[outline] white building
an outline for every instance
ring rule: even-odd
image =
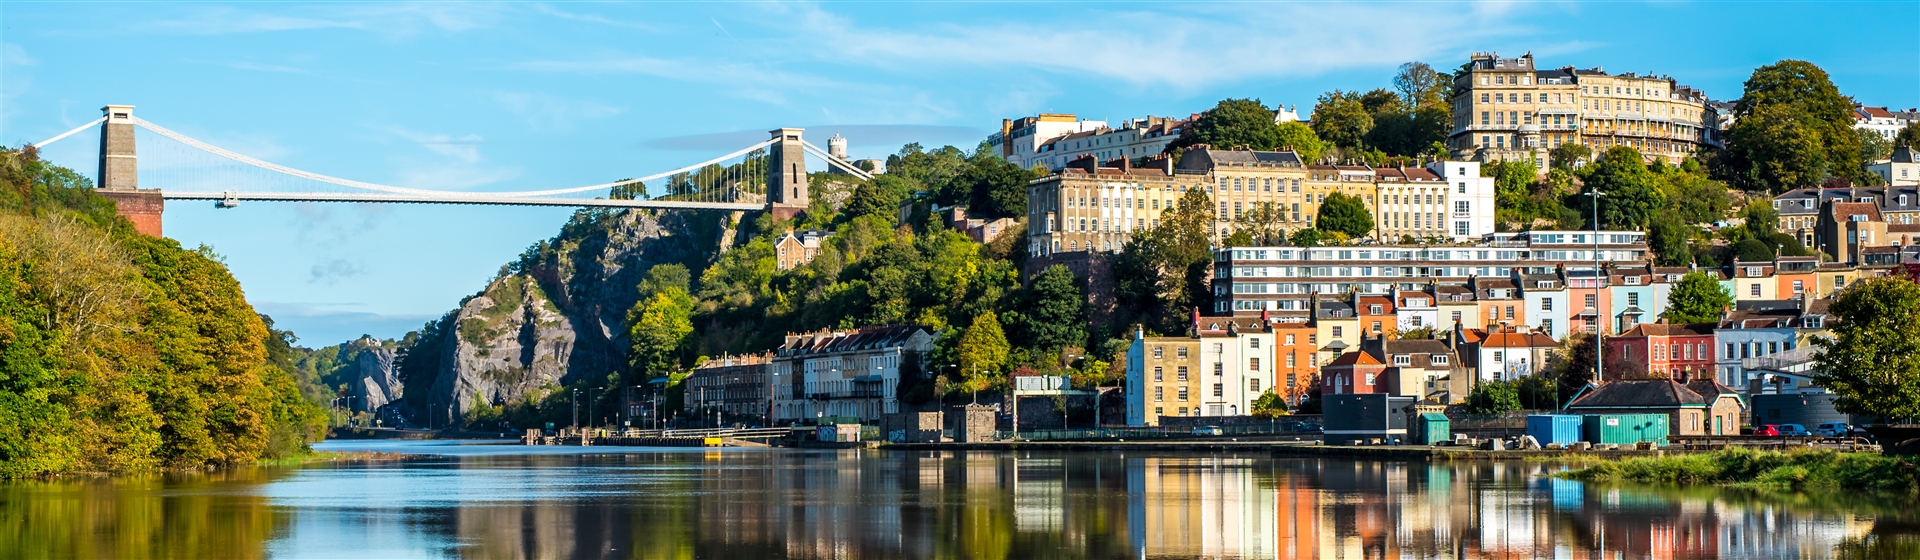
[[[815,419],[826,417],[857,418],[863,423],[878,421],[880,415],[899,412],[897,394],[903,369],[922,376],[927,373],[921,362],[933,346],[933,331],[924,325],[866,327],[842,331],[824,331],[787,335],[783,344],[773,354],[770,377],[775,422]]]
[[[1867,167],[1868,171],[1882,177],[1888,185],[1897,186],[1907,186],[1920,185],[1920,163],[1917,159],[1913,148],[1908,146],[1896,147],[1888,159],[1870,163]]]
[[[1150,117],[1126,121],[1118,128],[1103,127],[1088,131],[1070,134],[1045,141],[1035,148],[1036,153],[1029,161],[1029,166],[1036,163],[1045,166],[1050,170],[1061,170],[1076,159],[1090,156],[1099,164],[1123,158],[1134,160],[1163,153],[1167,145],[1180,136],[1182,128],[1192,120],[1177,120],[1169,117]]]
[[[1854,109],[1855,128],[1871,131],[1890,142],[1908,123],[1899,118],[1886,107],[1877,107],[1859,106]]]
[[[1461,241],[1472,241],[1495,232],[1495,178],[1480,176],[1479,162],[1450,162],[1430,162],[1428,169],[1446,181],[1449,187],[1447,196],[1450,227],[1448,231],[1454,239]]]
[[[1032,167],[1036,150],[1044,143],[1068,135],[1107,128],[1107,123],[1102,121],[1078,120],[1075,114],[1053,114],[1043,113],[1036,116],[1003,120],[1001,129],[986,140],[1004,159],[1024,168]]]

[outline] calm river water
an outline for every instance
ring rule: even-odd
[[[322,448],[432,454],[418,459],[364,464],[245,469],[212,474],[84,481],[26,482],[0,485],[0,558],[428,558],[1113,558],[1899,558],[1920,552],[1913,504],[1851,496],[1758,496],[1742,492],[1586,485],[1543,476],[1559,467],[1532,463],[1433,463],[1273,458],[1257,454],[1013,453],[579,448],[422,442],[332,442]]]

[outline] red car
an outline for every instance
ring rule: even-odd
[[[1767,424],[1769,425],[1763,425],[1754,430],[1753,435],[1755,436],[1770,437],[1780,437],[1781,435],[1777,425]]]

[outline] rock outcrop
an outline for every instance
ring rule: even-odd
[[[409,386],[431,386],[424,400],[408,400],[417,407],[409,413],[422,425],[443,426],[457,423],[477,405],[497,405],[539,398],[546,392],[581,378],[603,378],[624,369],[627,344],[625,316],[638,297],[637,286],[653,265],[683,262],[696,271],[712,260],[723,238],[734,236],[732,216],[719,212],[629,210],[578,213],[556,238],[539,245],[443,322],[438,371],[430,384],[407,380]]]

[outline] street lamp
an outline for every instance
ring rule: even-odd
[[[578,404],[579,396],[581,391],[573,388],[570,401],[572,406],[572,419],[571,426],[576,429],[579,427],[578,408]]]
[[[1601,264],[1599,250],[1600,225],[1598,214],[1600,199],[1603,195],[1595,186],[1590,188],[1589,192],[1583,194],[1590,197],[1592,203],[1594,259],[1595,281],[1594,287],[1595,301],[1595,319],[1599,319],[1599,305],[1602,280],[1600,273]],[[1604,347],[1604,329],[1595,324],[1595,347],[1596,359],[1594,377],[1595,383],[1603,381]]]

